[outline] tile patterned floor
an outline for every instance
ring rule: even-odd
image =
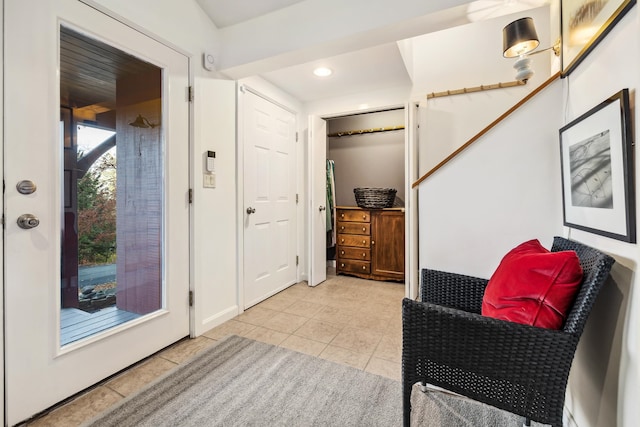
[[[404,284],[371,281],[329,274],[326,282],[314,288],[309,287],[304,283],[296,284],[246,311],[240,315],[194,339],[183,340],[141,363],[59,407],[25,425],[37,427],[71,427],[76,426],[107,409],[125,397],[135,392],[156,378],[227,335],[234,334],[305,353],[400,381],[401,367],[401,301],[404,295]]]

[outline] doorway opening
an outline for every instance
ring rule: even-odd
[[[344,274],[372,280],[405,282],[405,112],[403,107],[337,117],[327,119],[327,207],[332,216],[327,218],[327,263],[328,273]]]

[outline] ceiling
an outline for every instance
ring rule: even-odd
[[[261,76],[302,102],[311,102],[323,99],[368,92],[385,88],[401,86],[411,87],[411,80],[408,74],[396,43],[388,43],[371,48],[301,64],[262,74]],[[312,71],[317,67],[326,67],[332,70],[333,74],[329,77],[316,77]]]
[[[60,82],[61,104],[78,109],[88,107],[104,110],[116,109],[116,81],[131,76],[144,75],[161,72],[158,67],[143,61],[107,44],[62,26],[60,34]]]
[[[397,43],[388,43],[332,57],[328,57],[265,72],[259,75],[274,84],[302,102],[310,102],[339,97],[370,91],[400,87],[411,87],[411,79],[399,50]],[[287,8],[306,0],[196,0],[218,28],[223,29],[236,28],[246,22],[264,15],[277,12],[285,12]],[[492,18],[539,6],[550,0],[479,0],[457,9],[456,13],[462,16],[455,20],[457,24]],[[318,78],[311,73],[316,66],[324,66],[332,69],[334,73],[330,78]],[[248,34],[247,37],[259,37],[259,34]],[[455,22],[450,15],[448,22]]]
[[[222,28],[250,20],[251,19],[283,8],[304,1],[302,0],[225,0],[197,0],[200,5],[216,26],[218,28]]]

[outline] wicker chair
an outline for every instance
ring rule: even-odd
[[[403,335],[402,368],[404,426],[410,426],[412,386],[416,383],[431,384],[524,417],[527,421],[531,420],[562,427],[563,408],[569,372],[578,342],[597,294],[608,276],[614,259],[593,248],[556,236],[551,251],[573,250],[577,252],[584,274],[579,292],[562,329],[551,330],[485,317],[480,314],[483,295],[488,280],[433,270],[422,270],[422,302],[404,298],[403,303]]]

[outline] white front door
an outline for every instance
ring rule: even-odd
[[[326,280],[326,237],[327,217],[326,213],[327,205],[327,193],[326,154],[327,142],[326,121],[316,116],[309,116],[309,154],[310,212],[309,216],[310,228],[310,269],[309,286],[316,286]]]
[[[115,373],[189,334],[189,272],[188,135],[189,123],[187,94],[189,58],[76,0],[23,0],[5,2],[4,110],[5,114],[5,320],[5,396],[6,422],[11,426]],[[86,132],[104,135],[98,141],[88,137]]]
[[[294,114],[271,102],[245,89],[242,95],[242,119],[244,194],[243,218],[244,234],[244,309],[254,305],[295,283],[296,277],[296,208],[295,193],[296,189],[295,148],[295,118]]]

